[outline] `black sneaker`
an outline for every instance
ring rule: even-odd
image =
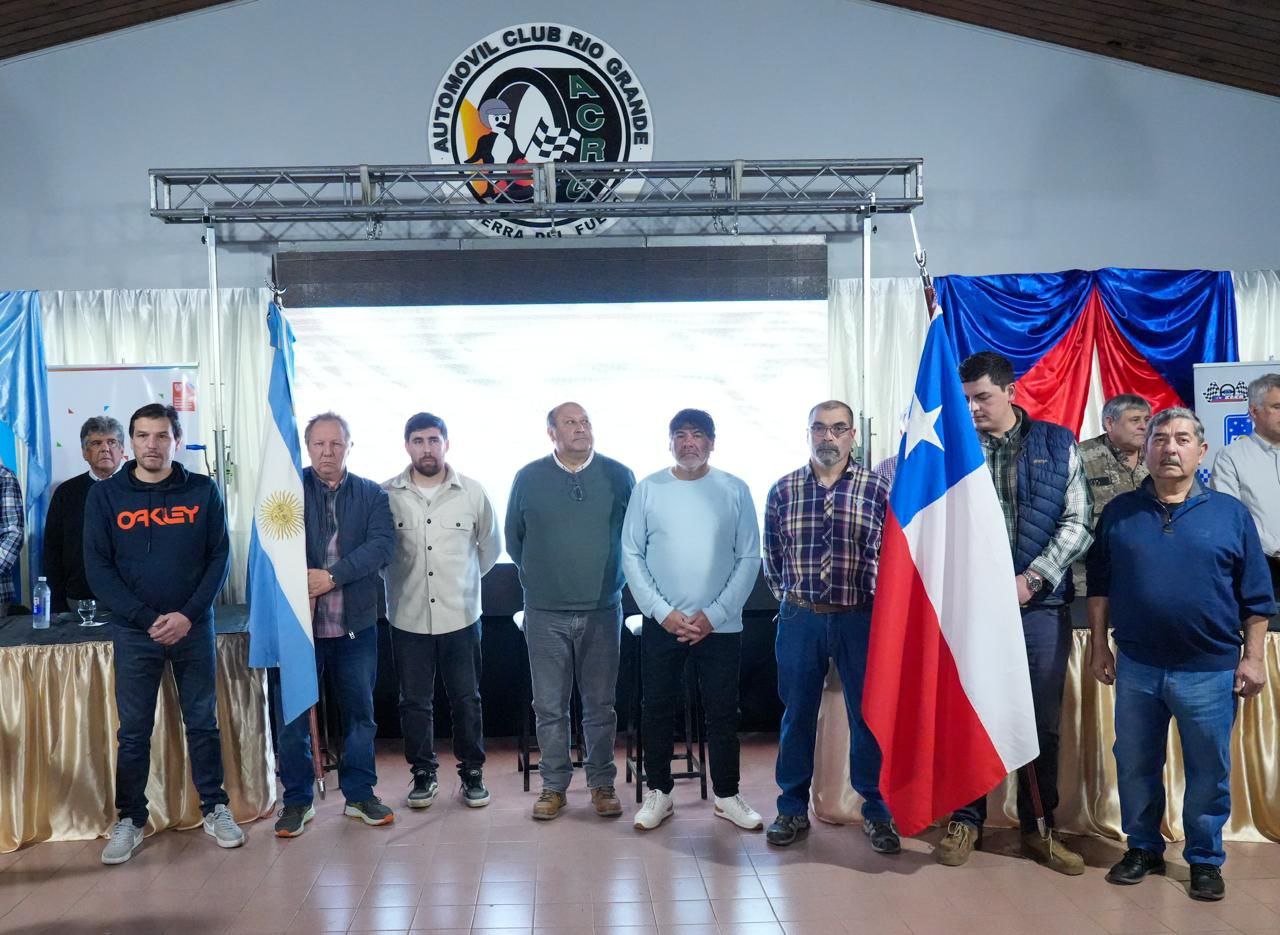
[[[1121,860],[1110,869],[1105,878],[1110,883],[1118,885],[1132,885],[1137,883],[1149,874],[1164,874],[1166,867],[1165,862],[1161,856],[1149,850],[1138,848],[1129,848]]]
[[[305,824],[315,816],[315,811],[312,804],[306,805],[286,805],[280,813],[274,828],[274,835],[287,838],[299,836],[303,833]]]
[[[462,794],[464,802],[468,807],[476,808],[486,806],[490,800],[490,794],[483,782],[482,770],[477,768],[463,770],[460,775],[462,783]]]
[[[392,824],[394,820],[394,812],[380,801],[375,795],[361,802],[347,802],[344,809],[344,815],[361,820],[366,824],[375,826]]]
[[[875,821],[868,819],[863,820],[863,832],[869,839],[874,852],[882,854],[896,854],[900,852],[901,848],[899,835],[891,821]]]
[[[1225,895],[1225,886],[1219,867],[1203,863],[1191,863],[1190,868],[1190,878],[1189,895],[1194,899],[1204,901],[1217,901],[1223,899]]]
[[[766,831],[766,839],[769,844],[781,847],[789,846],[796,841],[797,837],[808,832],[810,825],[807,815],[796,816],[779,814]]]
[[[429,807],[433,802],[438,790],[438,784],[436,774],[425,770],[418,770],[413,773],[413,786],[407,797],[406,804],[411,808],[423,809]]]

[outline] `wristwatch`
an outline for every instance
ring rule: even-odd
[[[1034,571],[1028,570],[1021,573],[1023,577],[1028,589],[1033,595],[1039,592],[1043,587],[1045,582],[1042,576]]]

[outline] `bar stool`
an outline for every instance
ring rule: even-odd
[[[530,773],[538,767],[538,760],[531,759],[531,753],[539,750],[536,739],[536,730],[530,740],[530,724],[537,723],[532,704],[532,683],[529,665],[527,638],[524,627],[524,611],[517,611],[513,616],[514,623],[525,639],[522,643],[524,647],[525,699],[524,710],[520,717],[517,752],[517,770],[523,773],[523,789],[530,792]],[[582,725],[582,708],[580,696],[575,683],[570,699],[571,763],[572,768],[583,768],[585,761],[585,744]]]
[[[672,779],[698,778],[700,784],[700,793],[703,800],[707,800],[707,774],[705,748],[704,715],[695,659],[690,655],[685,665],[684,752],[674,752],[672,763],[684,763],[684,770],[672,771]],[[636,789],[635,801],[642,804],[644,785],[646,780],[643,765],[642,704],[642,634],[644,618],[640,615],[629,615],[624,622],[625,628],[635,640],[631,669],[632,691],[632,714],[628,723],[625,763],[626,782],[631,783],[634,775]]]

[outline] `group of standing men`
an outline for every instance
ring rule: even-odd
[[[1152,413],[1142,398],[1122,395],[1106,403],[1103,435],[1077,446],[1069,429],[1031,418],[1015,401],[1014,373],[1007,359],[986,351],[963,361],[959,375],[1005,517],[1022,613],[1040,755],[1018,778],[1023,852],[1060,873],[1081,874],[1084,861],[1053,832],[1060,707],[1069,652],[1073,593],[1087,586],[1094,675],[1117,686],[1116,752],[1127,853],[1107,879],[1128,884],[1161,869],[1162,769],[1168,720],[1178,718],[1188,776],[1185,809],[1192,896],[1221,899],[1222,829],[1229,812],[1229,734],[1239,697],[1263,687],[1262,641],[1280,569],[1280,375],[1265,375],[1249,387],[1255,432],[1220,453],[1208,491],[1195,478],[1206,447],[1198,418],[1186,408]],[[569,703],[575,684],[581,697],[586,779],[596,814],[619,816],[614,757],[616,689],[624,580],[642,611],[644,769],[649,788],[634,825],[653,829],[672,814],[671,740],[681,674],[692,658],[705,704],[715,814],[749,830],[764,822],[739,794],[737,720],[742,611],[762,561],[755,509],[745,482],[710,466],[716,426],[706,411],[682,409],[668,425],[673,466],[636,482],[628,468],[596,452],[590,419],[577,403],[563,403],[546,417],[553,452],[521,469],[512,485],[505,525],[507,549],[520,572],[543,786],[532,817],[550,821],[564,810],[571,776]],[[373,691],[384,576],[411,785],[405,804],[427,808],[438,793],[432,702],[438,670],[450,700],[462,798],[471,807],[487,805],[480,695],[480,581],[502,551],[497,518],[482,487],[447,464],[448,430],[439,416],[418,412],[404,426],[407,468],[381,486],[346,470],[352,435],[345,419],[330,411],[306,424],[305,529],[317,667],[332,672],[344,734],[339,780],[347,815],[373,825],[391,824],[395,814],[375,796]],[[120,864],[141,844],[155,696],[166,660],[174,667],[206,830],[224,847],[244,842],[227,808],[214,703],[213,602],[228,572],[225,513],[216,486],[173,461],[182,429],[172,408],[152,404],[135,412],[128,429],[135,460],[123,465],[123,428],[109,418],[86,422],[80,441],[91,470],[55,493],[45,549],[59,601],[95,595],[118,616],[113,632],[120,718],[116,825],[101,859]],[[875,581],[893,463],[868,471],[852,457],[855,433],[851,408],[832,399],[809,414],[809,463],[774,483],[765,506],[763,572],[780,606],[777,635],[778,690],[785,707],[777,759],[778,807],[766,839],[786,847],[806,831],[819,702],[829,659],[840,673],[851,729],[851,784],[864,800],[863,829],[877,853],[896,853],[901,843],[878,786],[881,753],[860,712]],[[276,835],[296,837],[313,815],[310,729],[306,715],[284,726],[279,741],[284,800]],[[962,865],[981,840],[986,797],[953,812],[936,856],[946,866]],[[1107,625],[1114,625],[1118,659],[1108,648]],[[83,579],[74,571],[83,535]]]

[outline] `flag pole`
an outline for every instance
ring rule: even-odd
[[[914,258],[919,270],[923,285],[926,308],[927,319],[932,320],[937,304],[936,292],[932,278],[927,269],[927,252],[923,248],[920,242],[913,213],[908,215],[914,243]]]
[[[1019,769],[1027,782],[1038,832],[1042,840],[1049,840],[1050,837],[1039,787],[1034,760]]]
[[[317,683],[317,703],[312,705],[309,710],[309,725],[311,750],[313,765],[313,774],[321,799],[325,799],[325,765],[321,755],[321,749],[319,741],[319,720],[317,714],[319,703],[319,697],[322,687],[318,678]],[[311,598],[309,602],[311,611],[313,632],[314,632],[314,616],[317,608],[318,598]]]
[[[320,749],[317,711],[317,706],[313,705],[309,710],[309,716],[310,738],[314,777],[321,799],[325,799],[326,788],[325,783],[325,768]]]
[[[927,252],[921,245],[913,213],[909,213],[908,217],[914,242],[914,259],[919,269],[924,291],[927,316],[931,321],[937,308],[936,290],[932,277],[927,269]],[[1034,762],[1032,760],[1018,770],[1027,783],[1038,833],[1043,840],[1051,840]]]

